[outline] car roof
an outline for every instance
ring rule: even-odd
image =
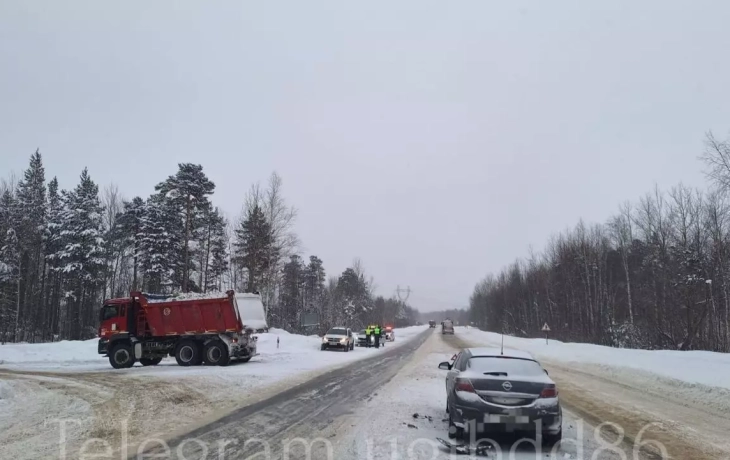
[[[506,348],[502,349],[495,347],[478,347],[476,348],[468,348],[469,353],[474,357],[499,357],[532,360],[537,361],[531,353],[519,350]]]

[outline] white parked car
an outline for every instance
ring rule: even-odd
[[[350,328],[340,327],[332,327],[322,339],[321,350],[334,349],[341,349],[347,352],[354,349],[355,343],[355,337]]]

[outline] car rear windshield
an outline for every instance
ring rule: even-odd
[[[333,328],[329,330],[328,334],[335,335],[346,335],[346,330],[341,328]]]
[[[537,362],[529,360],[512,358],[496,357],[471,357],[467,363],[467,370],[489,374],[505,376],[536,376],[544,374],[544,370]]]

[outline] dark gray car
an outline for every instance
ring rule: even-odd
[[[467,437],[473,430],[478,434],[513,432],[541,433],[544,445],[552,445],[560,441],[562,434],[562,412],[555,383],[539,363],[528,353],[516,350],[484,348],[468,348],[461,351],[453,363],[441,362],[438,367],[448,371],[446,378],[447,408],[449,415],[449,437]]]

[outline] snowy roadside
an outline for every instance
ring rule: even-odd
[[[626,432],[627,438],[634,438],[646,427],[644,438],[654,439],[662,443],[675,458],[730,458],[730,443],[726,434],[730,429],[730,355],[707,352],[654,351],[612,348],[587,344],[565,343],[550,340],[547,346],[544,339],[525,339],[504,336],[505,347],[529,351],[545,365],[560,389],[564,403],[597,423],[610,422],[619,424]],[[501,335],[468,328],[458,328],[457,336],[472,345],[499,346]]]
[[[64,342],[53,344],[17,344],[0,346],[0,442],[0,458],[59,458],[59,427],[57,419],[73,419],[66,433],[69,452],[78,449],[82,440],[94,437],[107,440],[117,447],[121,441],[124,429],[120,420],[127,420],[127,441],[132,445],[141,434],[162,436],[258,400],[282,391],[330,370],[383,351],[356,347],[352,352],[320,351],[321,339],[272,330],[269,334],[259,334],[259,355],[248,363],[240,363],[225,367],[179,367],[173,358],[167,358],[159,366],[116,370],[111,368],[107,359],[96,354],[96,341]],[[427,326],[396,329],[396,341],[387,343],[384,349],[398,347],[425,330]]]
[[[506,347],[529,351],[538,358],[569,363],[575,362],[622,368],[627,368],[655,374],[660,377],[684,382],[689,385],[702,385],[730,389],[730,354],[700,351],[649,350],[623,349],[580,343],[565,343],[551,339],[547,345],[544,338],[528,339],[505,336],[504,341]],[[466,341],[496,345],[500,343],[501,335],[472,328],[458,327],[457,334]]]
[[[446,393],[444,386],[445,372],[437,368],[440,362],[449,360],[456,349],[450,342],[451,337],[444,339],[438,332],[430,338],[404,367],[402,371],[359,410],[345,433],[338,435],[335,458],[351,460],[366,458],[425,460],[472,458],[464,456],[454,456],[437,442],[437,438],[447,439]],[[564,416],[564,442],[553,452],[544,452],[540,455],[527,441],[515,445],[519,438],[499,437],[489,458],[496,458],[520,460],[533,459],[595,459],[610,460],[628,457],[605,449],[595,440],[594,428],[566,410]]]

